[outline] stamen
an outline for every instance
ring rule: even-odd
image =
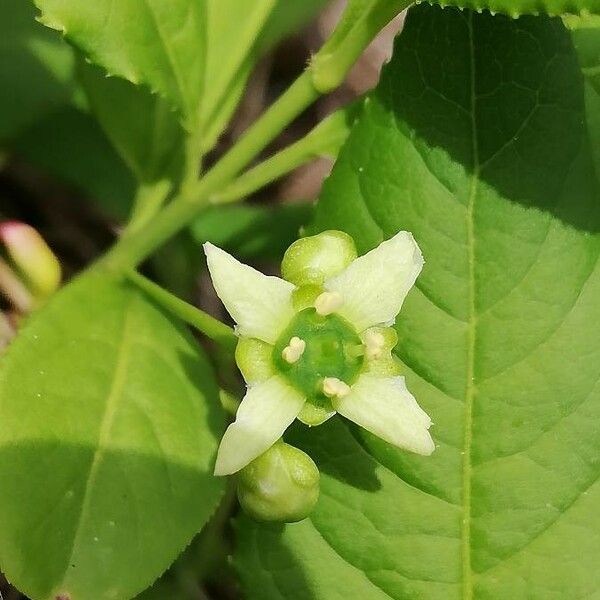
[[[337,378],[333,377],[325,377],[322,383],[322,388],[323,392],[327,397],[332,398],[342,398],[346,396],[350,393],[351,389],[346,383]]]
[[[336,311],[343,303],[343,298],[340,293],[335,291],[333,292],[323,292],[315,299],[314,306],[318,315],[326,316]]]
[[[290,339],[289,344],[283,349],[282,353],[282,357],[287,363],[292,364],[298,361],[304,352],[306,347],[306,342],[300,338],[295,336]]]
[[[380,357],[385,346],[385,338],[379,331],[367,331],[364,336],[365,352],[367,359],[372,360],[378,359]]]

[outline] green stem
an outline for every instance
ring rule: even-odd
[[[177,198],[150,221],[144,229],[122,238],[97,265],[101,267],[123,272],[135,267],[171,237],[193,220],[206,204],[243,169],[293,120],[322,94],[329,92],[342,83],[351,66],[382,27],[401,10],[411,3],[407,0],[372,0],[365,8],[357,8],[361,3],[351,1],[330,39],[315,56],[306,70],[245,133],[236,144],[201,180],[192,185],[187,177]]]
[[[245,172],[220,192],[210,197],[211,204],[218,204],[234,202],[249,195],[269,183],[285,175],[298,167],[319,157],[327,154],[335,156],[346,139],[349,133],[351,124],[357,112],[357,104],[353,104],[336,112],[317,125],[314,129],[301,139],[287,147]]]
[[[203,208],[213,194],[234,177],[275,137],[297,116],[311,104],[319,95],[312,82],[312,77],[309,71],[305,71],[280,97],[245,133],[231,150],[192,188],[183,191],[171,204],[166,207],[142,230],[120,240],[102,260],[102,264],[118,271],[128,270],[134,267],[192,220]]]
[[[188,135],[185,142],[184,153],[185,159],[184,164],[183,179],[181,185],[181,195],[187,195],[192,194],[197,183],[200,168],[200,164],[202,153],[202,139],[201,132],[199,129],[198,132]]]
[[[233,329],[210,315],[175,296],[157,284],[135,271],[131,271],[128,275],[129,279],[143,291],[172,314],[178,317],[196,328],[208,337],[229,351],[234,351],[237,344],[237,337]]]
[[[138,187],[134,200],[129,222],[125,230],[124,235],[129,235],[136,231],[143,229],[148,222],[154,217],[161,207],[168,196],[171,189],[171,182],[167,180],[160,180],[160,181],[149,183],[141,183]]]

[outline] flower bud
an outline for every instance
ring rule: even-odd
[[[19,310],[30,309],[36,304],[44,300],[58,288],[61,278],[61,269],[59,261],[37,231],[29,225],[15,221],[8,221],[0,224],[0,240],[3,245],[4,256],[6,260],[5,267],[10,269],[13,274],[13,281],[7,274],[6,283],[2,285],[4,291],[12,300],[14,295],[21,297],[17,302]],[[16,281],[20,281],[22,287],[19,291]],[[26,301],[25,296],[28,292],[31,301]]]
[[[239,501],[245,512],[257,520],[291,522],[299,521],[307,517],[316,505],[319,494],[319,471],[312,459],[302,451],[281,441],[279,441],[240,472],[237,492]]]
[[[287,250],[284,256],[281,267],[283,277],[290,282],[298,286],[312,285],[321,286],[326,280],[342,271],[356,258],[357,254],[353,239],[347,234],[341,231],[329,230],[316,235],[300,239],[293,243]]]

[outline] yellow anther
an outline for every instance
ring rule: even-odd
[[[306,347],[306,342],[300,338],[294,335],[290,340],[288,345],[283,349],[282,353],[282,357],[287,363],[292,364],[298,361],[304,352]]]
[[[316,299],[314,303],[314,306],[318,314],[324,316],[331,314],[343,305],[343,299],[340,293],[336,292],[327,292],[327,291],[320,294]]]
[[[350,393],[351,389],[346,383],[337,378],[333,377],[327,377],[323,379],[322,387],[323,393],[330,398],[342,398],[346,396]]]
[[[385,337],[378,331],[367,331],[364,336],[365,350],[366,359],[373,360],[377,359],[380,357],[385,346]]]

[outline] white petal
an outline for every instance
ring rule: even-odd
[[[265,275],[249,266],[238,261],[226,252],[209,243],[205,243],[204,248],[210,273],[216,292],[230,314],[237,324],[240,335],[257,338],[269,343],[274,343],[293,317],[292,293],[295,288],[291,283],[279,278]]]
[[[249,388],[238,409],[235,422],[228,427],[221,441],[216,461],[215,475],[227,475],[238,471],[267,450],[280,438],[302,409],[305,398],[281,377],[277,375],[264,382]]]
[[[432,422],[428,415],[422,410],[406,387],[404,377],[392,377],[384,378],[363,374],[352,388],[351,393],[345,397],[332,399],[332,405],[342,415],[393,445],[423,455],[429,455],[436,449],[428,430]]]
[[[421,252],[412,235],[408,232],[402,231],[369,252],[353,261],[343,272],[327,281],[324,286],[329,291],[340,293],[343,298],[343,305],[336,311],[356,326],[359,331],[375,325],[393,323],[409,290],[413,285],[424,264]]]

